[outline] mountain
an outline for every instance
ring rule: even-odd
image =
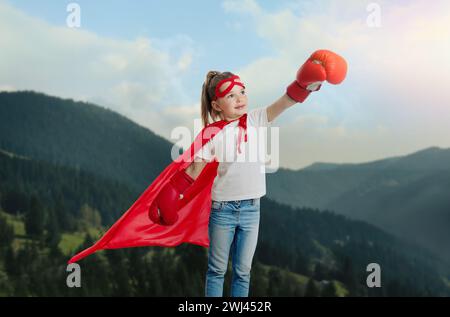
[[[380,219],[389,219],[386,214],[376,211],[382,203],[395,207],[403,201],[406,210],[393,209],[398,215],[392,225],[399,226],[398,221],[422,226],[426,218],[430,229],[435,229],[434,236],[425,230],[415,237],[404,235],[411,241],[417,241],[430,248],[423,236],[433,240],[440,248],[446,245],[447,211],[446,164],[449,150],[434,148],[405,157],[399,157],[362,164],[316,164],[305,170],[295,171],[280,169],[276,174],[268,174],[268,196],[262,203],[261,241],[257,257],[262,263],[283,267],[300,274],[323,276],[328,279],[345,280],[348,285],[354,284],[348,276],[357,276],[364,285],[365,263],[380,261],[389,279],[397,288],[396,280],[406,289],[413,288],[411,280],[420,275],[422,281],[416,290],[421,294],[445,294],[444,280],[449,278],[445,270],[446,264],[416,245],[404,242],[362,221],[351,221],[341,216],[318,210],[327,210],[345,214],[352,218],[374,220],[369,215],[378,215]],[[79,219],[81,207],[85,202],[100,213],[103,225],[110,225],[170,162],[171,143],[148,130],[111,111],[94,105],[66,100],[31,92],[0,93],[0,145],[3,155],[0,167],[4,167],[0,185],[0,196],[7,199],[8,204],[26,210],[30,204],[21,204],[20,201],[31,201],[29,194],[36,196],[53,211],[64,210],[73,217],[60,223]],[[433,209],[428,218],[417,204]],[[412,213],[405,200],[418,208],[416,213]],[[386,228],[398,236],[401,230]],[[59,208],[61,200],[67,208]],[[366,207],[365,203],[370,201],[373,206]],[[360,273],[351,273],[352,268]],[[362,195],[358,201],[355,195]],[[360,290],[358,294],[368,294]],[[430,192],[423,194],[428,187]],[[418,218],[417,213],[425,217]]]
[[[172,144],[165,139],[140,126],[123,116],[110,110],[92,104],[48,96],[40,93],[30,92],[0,92],[0,149],[23,156],[52,163],[73,167],[92,172],[108,178],[127,183],[140,190],[148,186],[151,182],[171,160],[170,156]]]
[[[299,171],[281,170],[275,174],[268,174],[268,197],[279,202],[284,202],[294,206],[308,206],[312,208],[327,209],[354,219],[363,220],[398,236],[425,247],[447,260],[450,260],[450,185],[450,150],[433,147],[409,155],[360,164],[316,164]]]
[[[60,217],[60,223],[71,222],[80,217],[80,209],[85,203],[99,211],[103,225],[109,225],[123,213],[138,196],[138,192],[129,185],[78,169],[22,157],[0,150],[0,206],[14,214],[22,214],[30,208],[29,197],[35,196],[47,206],[52,206],[55,210],[56,218]],[[74,226],[64,226],[65,230]]]
[[[287,296],[302,294],[305,288],[305,277],[300,284],[279,279],[288,276],[278,270],[291,272],[296,276],[310,277],[319,282],[339,281],[352,296],[383,295],[428,295],[443,296],[450,295],[450,289],[445,282],[450,276],[450,271],[444,263],[425,250],[404,242],[367,223],[348,219],[327,211],[320,211],[304,208],[294,208],[263,198],[261,204],[261,220],[258,246],[255,256],[255,262],[272,268],[271,274],[255,270],[253,276],[254,284],[265,288],[256,290],[262,297],[271,294],[283,294]],[[79,211],[86,205],[99,212],[105,225],[102,232],[118,219],[137,198],[137,193],[127,186],[91,173],[32,159],[22,158],[10,153],[0,153],[0,209],[12,216],[14,227],[27,227],[20,222],[27,218],[33,208],[33,199],[37,201],[34,206],[41,206],[46,229],[54,221],[58,231],[63,231],[63,241],[58,244],[77,246],[67,238],[77,239],[78,249],[90,246],[94,241],[88,241],[81,246],[82,238],[80,223],[86,215]],[[154,254],[159,247],[102,251],[83,260],[83,278],[91,284],[83,285],[85,296],[94,293],[100,295],[115,293],[101,270],[112,271],[112,284],[129,279],[146,282],[147,276],[158,279],[156,271],[149,272],[143,267],[155,267],[156,263],[146,263],[147,252]],[[16,254],[2,260],[2,244],[0,240],[0,274],[3,266],[7,267],[7,279],[17,281],[14,288],[27,282],[20,280],[21,271],[30,269],[15,261],[27,258],[35,271],[59,272],[58,267],[77,251],[64,248],[69,254],[59,255],[57,250],[47,250],[48,243],[41,245],[38,254],[53,253],[51,263],[27,253],[36,251],[25,244],[34,240],[21,228],[20,240],[15,242]],[[187,293],[198,296],[204,283],[199,283],[204,276],[207,259],[206,249],[184,245],[174,249],[177,255],[187,251],[184,265],[176,265],[174,257],[161,257],[159,265],[168,277],[183,266],[186,274],[180,281],[169,281]],[[383,290],[370,290],[365,285],[367,264],[377,262],[382,268]],[[50,292],[62,278],[55,280],[50,276],[36,292]],[[135,295],[143,294],[147,287],[138,283],[134,288]],[[99,273],[105,285],[100,287],[94,283]],[[121,294],[133,294],[129,286],[122,288]],[[125,272],[117,272],[113,268],[117,263]],[[38,266],[37,259],[47,266],[44,270]],[[188,290],[189,283],[195,283],[195,290]],[[140,270],[146,270],[145,276],[140,276]],[[192,281],[185,276],[199,277]],[[73,223],[65,226],[68,221]]]

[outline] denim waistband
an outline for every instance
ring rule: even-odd
[[[242,206],[255,205],[259,202],[260,198],[255,198],[251,199],[238,200],[224,201],[218,201],[212,200],[212,203],[220,204],[220,207],[222,207],[226,204],[233,205],[237,207]]]

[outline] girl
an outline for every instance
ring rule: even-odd
[[[202,162],[192,164],[194,178],[207,161],[211,161],[215,157],[219,162],[217,176],[214,182],[211,193],[212,205],[208,231],[210,242],[208,253],[208,268],[206,274],[205,296],[222,296],[224,277],[227,270],[230,251],[232,260],[232,274],[231,297],[247,297],[249,291],[250,273],[252,262],[257,243],[260,217],[260,197],[264,196],[266,191],[265,182],[265,166],[262,160],[250,161],[249,149],[259,149],[259,153],[265,153],[264,142],[258,144],[261,127],[269,127],[275,118],[286,108],[294,104],[294,100],[285,95],[269,109],[259,108],[248,112],[248,100],[244,85],[239,77],[229,72],[220,73],[212,71],[208,73],[203,87],[202,98],[202,117],[204,126],[209,125],[208,116],[228,121],[234,121],[228,125],[199,151],[196,157],[202,158]],[[248,143],[241,143],[244,147],[242,151],[239,135],[238,119],[246,115]]]
[[[227,270],[228,258],[231,251],[233,273],[231,289],[231,296],[248,296],[251,265],[258,237],[260,210],[260,198],[266,194],[264,160],[245,155],[254,153],[255,147],[261,153],[265,153],[265,139],[259,137],[262,128],[267,128],[285,110],[297,102],[303,102],[311,92],[319,90],[324,80],[336,85],[344,80],[347,68],[345,60],[334,52],[319,50],[312,54],[297,72],[297,78],[288,86],[285,94],[268,107],[263,107],[248,111],[248,101],[244,85],[239,77],[229,72],[209,72],[203,85],[201,104],[201,113],[205,131],[211,127],[216,129],[216,134],[212,133],[209,138],[203,138],[202,132],[193,144],[201,143],[201,148],[196,153],[192,146],[166,168],[127,211],[94,245],[73,256],[68,263],[74,263],[99,250],[155,245],[164,246],[175,246],[185,242],[209,247],[208,254],[208,267],[206,275],[206,296],[222,296],[224,276]],[[216,121],[209,125],[209,117]],[[148,223],[148,216],[153,224]]]
[[[248,297],[252,261],[257,244],[260,216],[260,198],[266,194],[264,160],[251,161],[248,155],[249,149],[259,149],[259,153],[265,153],[264,138],[260,138],[261,128],[270,127],[276,117],[295,103],[304,101],[311,91],[319,90],[322,82],[326,80],[334,84],[340,83],[346,75],[346,64],[342,57],[329,51],[322,50],[315,52],[299,70],[296,81],[289,85],[285,94],[270,106],[258,108],[248,111],[248,99],[244,85],[239,77],[229,72],[209,71],[203,86],[201,100],[201,116],[205,128],[209,123],[209,117],[230,122],[194,156],[201,161],[195,161],[186,170],[192,181],[197,177],[208,162],[216,159],[219,163],[211,194],[212,203],[208,229],[210,244],[208,252],[208,266],[206,274],[205,296],[223,296],[223,284],[228,265],[229,255],[231,251],[232,268],[231,297]],[[254,133],[245,134],[247,143],[243,141],[244,151],[241,150],[242,132],[240,121],[245,121],[244,126]]]

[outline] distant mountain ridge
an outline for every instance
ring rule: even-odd
[[[367,223],[352,220],[327,212],[318,212],[304,208],[292,208],[263,197],[261,204],[261,220],[259,240],[255,258],[261,263],[312,277],[318,280],[340,280],[353,292],[358,292],[359,296],[372,293],[365,287],[359,286],[357,291],[352,283],[364,285],[367,264],[373,262],[379,263],[383,269],[383,281],[386,294],[395,295],[397,291],[401,294],[446,295],[450,294],[450,289],[442,280],[450,276],[450,271],[443,262],[434,257],[425,250],[404,242]],[[0,152],[0,197],[10,203],[4,205],[6,211],[15,215],[17,210],[11,210],[11,202],[19,197],[22,204],[31,195],[35,195],[47,212],[54,210],[53,221],[70,229],[80,219],[80,210],[85,203],[99,212],[104,224],[108,227],[118,219],[139,195],[124,184],[113,182],[82,170],[17,157]],[[107,251],[113,256],[121,254],[119,250]],[[29,206],[24,206],[19,213],[26,213]],[[87,261],[94,260],[94,256],[90,256]],[[353,283],[350,277],[357,278]],[[201,263],[206,264],[205,257]],[[148,250],[156,249],[149,246]]]
[[[426,247],[445,259],[450,260],[450,204],[450,149],[442,149],[438,147],[431,147],[408,155],[359,164],[315,164],[302,170],[294,171],[281,170],[276,174],[268,174],[268,197],[279,202],[284,202],[296,207],[305,206],[314,208],[331,210],[354,219],[364,220],[398,236],[402,237]]]
[[[0,148],[23,156],[82,169],[107,177],[131,184],[136,188],[141,189],[149,185],[162,169],[171,162],[171,143],[147,129],[138,125],[127,118],[113,111],[92,104],[49,96],[39,93],[27,92],[0,92]]]
[[[433,147],[409,155],[390,158],[359,164],[316,163],[304,169],[295,171],[281,168],[275,173],[267,175],[267,197],[274,201],[296,207],[308,207],[331,211],[368,222],[397,235],[420,244],[446,259],[450,259],[450,237],[448,172],[450,165],[450,150]],[[142,192],[171,161],[170,154],[173,144],[119,114],[95,105],[50,96],[33,92],[1,92],[0,97],[0,148],[15,155],[80,169],[127,184],[137,192]]]

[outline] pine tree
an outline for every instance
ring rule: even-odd
[[[272,267],[269,270],[268,275],[269,277],[268,296],[280,296],[281,290],[281,283],[282,277],[279,269]]]
[[[2,255],[2,249],[6,248],[6,247],[10,246],[14,238],[14,231],[12,226],[8,224],[6,219],[4,216],[0,215],[0,255]]]
[[[26,214],[25,221],[25,225],[26,233],[30,236],[37,238],[42,237],[44,229],[45,219],[45,214],[44,209],[40,201],[33,195],[30,202],[30,208]]]
[[[254,262],[251,273],[251,280],[250,287],[249,296],[254,297],[268,296],[267,295],[267,293],[268,283],[265,278],[264,273],[264,269],[262,265],[259,261],[254,261]]]
[[[27,196],[21,192],[16,190],[10,190],[3,195],[0,203],[5,212],[12,214],[18,214],[23,213],[27,210],[29,209]]]
[[[352,263],[350,258],[347,255],[344,260],[343,268],[342,272],[343,276],[342,275],[342,280],[346,285],[349,291],[348,297],[349,296],[357,296],[357,286],[358,286],[356,274],[354,272]]]
[[[11,245],[6,248],[5,255],[4,263],[6,271],[10,276],[15,276],[19,275],[19,268],[16,264],[16,255],[12,246]]]
[[[57,199],[56,198],[56,203],[54,208],[54,212],[55,216],[58,221],[58,225],[61,231],[68,231],[70,232],[74,230],[75,230],[75,222],[74,218],[69,212],[69,211],[64,202],[64,200],[61,194],[60,193]]]
[[[4,297],[5,296],[11,295],[12,290],[12,286],[8,276],[4,271],[0,269],[0,296]]]
[[[61,238],[61,234],[55,214],[53,209],[49,209],[49,212],[46,227],[47,233],[46,240],[47,244],[51,247],[57,246],[59,243]]]
[[[85,231],[87,231],[90,227],[99,228],[101,225],[101,217],[99,211],[93,208],[87,204],[83,204],[80,209],[80,213],[81,217],[79,221],[79,229]]]
[[[333,281],[330,281],[324,288],[321,295],[323,296],[321,297],[337,297],[336,290],[337,292],[335,284]]]
[[[317,297],[321,294],[319,294],[319,290],[316,285],[313,279],[311,278],[309,278],[306,288],[304,296],[307,297]]]
[[[314,279],[318,281],[321,281],[327,278],[327,276],[326,271],[327,271],[326,267],[319,262],[315,265],[314,274]]]

